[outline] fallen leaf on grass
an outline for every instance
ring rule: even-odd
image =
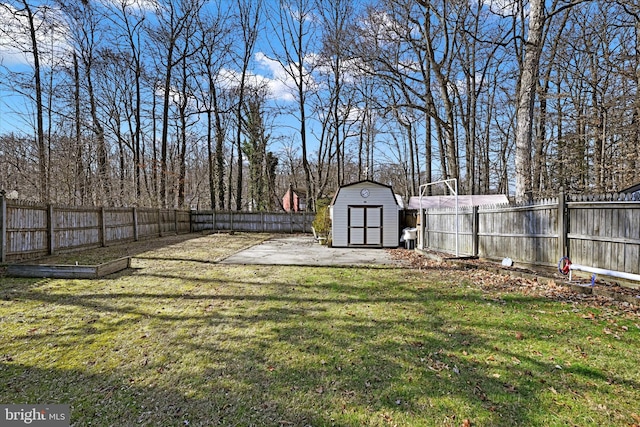
[[[506,383],[503,385],[506,391],[510,393],[516,393],[517,391],[516,387],[514,385],[507,383]]]
[[[465,419],[462,424],[461,427],[471,427],[472,424],[471,423],[469,419]]]
[[[487,401],[488,399],[486,394],[479,385],[476,385],[474,389],[474,394],[482,401]]]
[[[389,423],[393,422],[393,418],[387,413],[382,413],[384,414],[380,414],[380,415],[383,419],[385,421],[388,423]]]

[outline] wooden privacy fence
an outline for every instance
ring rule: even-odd
[[[0,191],[0,262],[14,261],[39,257],[75,249],[99,247],[157,237],[169,234],[177,234],[208,230],[227,230],[281,233],[310,232],[313,215],[305,213],[262,213],[194,211],[146,208],[113,208],[63,207],[51,205],[40,205],[9,200]]]
[[[315,214],[303,212],[288,213],[284,212],[271,213],[263,212],[244,212],[194,211],[191,218],[193,231],[204,231],[208,230],[217,231],[229,231],[233,230],[237,231],[256,232],[279,233],[307,233],[311,232],[312,222]]]
[[[611,270],[640,274],[640,201],[628,195],[588,196],[565,197],[562,193],[558,199],[541,200],[529,206],[491,206],[460,209],[458,213],[458,250],[460,255],[475,256],[490,259],[510,258],[519,263],[550,266],[556,265],[562,256],[569,256],[573,263]],[[419,248],[455,253],[455,209],[423,211],[419,226]]]
[[[142,208],[88,208],[60,207],[52,205],[38,205],[8,201],[0,195],[0,261],[34,258],[75,249],[106,246],[169,234],[190,232],[190,211]]]

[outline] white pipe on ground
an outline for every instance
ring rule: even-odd
[[[623,272],[592,267],[575,264],[571,264],[569,274],[569,281],[571,281],[571,270],[578,270],[602,275],[606,275],[623,279],[629,280],[640,281],[640,274],[636,274]]]

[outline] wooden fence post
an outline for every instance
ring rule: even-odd
[[[175,209],[173,210],[174,222],[174,229],[176,236],[178,233],[178,214],[177,216],[178,211]]]
[[[7,221],[6,216],[6,203],[5,194],[6,194],[4,190],[0,190],[0,263],[6,263],[6,251],[7,249],[6,234]]]
[[[292,210],[288,213],[290,214],[289,216],[290,234],[293,234],[293,210]]]
[[[47,207],[47,226],[48,240],[47,247],[49,255],[53,255],[55,251],[54,218],[54,210],[53,205],[49,204]]]
[[[478,206],[473,206],[472,211],[472,256],[477,257],[479,254],[479,210]]]
[[[161,208],[158,208],[157,213],[158,232],[158,236],[161,237],[162,237],[162,221]]]
[[[558,240],[558,260],[565,256],[569,256],[567,243],[568,239],[568,229],[566,201],[565,197],[564,188],[561,186],[560,191],[558,198],[558,220],[557,228]]]
[[[106,247],[107,246],[106,237],[107,239],[106,230],[105,211],[105,207],[101,207],[99,212],[99,218],[100,234],[99,239],[102,247]]]
[[[429,227],[429,223],[428,218],[429,220],[429,215],[427,210],[424,210],[424,229],[424,236],[425,248],[430,248]]]
[[[138,215],[137,208],[133,207],[132,213],[133,221],[133,227],[134,241],[139,241],[139,232],[138,219]]]

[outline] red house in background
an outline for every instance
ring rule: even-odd
[[[283,197],[283,207],[285,211],[290,212],[297,212],[306,210],[306,192],[299,190],[295,190],[290,184],[289,188]]]

